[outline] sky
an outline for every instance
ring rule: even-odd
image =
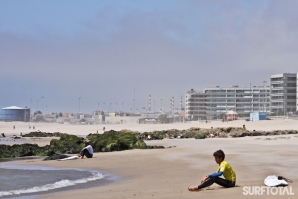
[[[174,96],[175,107],[180,107],[180,97],[185,95],[191,88],[201,92],[207,87],[240,85],[238,86],[261,86],[265,80],[269,83],[270,75],[282,73],[298,73],[298,47],[298,1],[294,0],[180,0],[90,0],[86,1],[80,0],[0,0],[0,87],[1,95],[0,108],[9,106],[30,107],[32,111],[39,110],[46,112],[76,112],[91,113],[95,110],[116,111],[144,110],[143,107],[147,107],[149,95],[151,95],[151,110],[169,110],[170,100]]]

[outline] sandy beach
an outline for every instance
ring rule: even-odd
[[[95,169],[105,171],[119,177],[119,182],[99,187],[40,195],[36,198],[151,198],[250,198],[296,198],[298,194],[298,175],[296,167],[298,163],[297,155],[298,147],[298,135],[279,135],[279,136],[232,138],[210,138],[201,140],[189,139],[177,139],[146,141],[147,145],[161,145],[167,147],[172,146],[172,148],[158,149],[133,150],[105,153],[95,153],[92,159],[75,160],[62,162],[58,161],[25,160],[19,163],[29,165],[43,165],[53,167]],[[73,134],[83,136],[97,132],[102,133],[102,127],[106,126],[106,130],[115,130],[128,129],[141,132],[171,129],[187,129],[191,127],[199,127],[203,128],[232,126],[241,127],[244,123],[249,130],[298,130],[298,120],[270,120],[268,121],[256,121],[252,122],[238,121],[226,123],[218,122],[202,123],[198,122],[175,124],[141,124],[129,123],[114,125],[79,125],[37,123],[35,129],[45,132],[57,132]],[[205,175],[215,172],[217,166],[212,155],[217,149],[222,149],[226,154],[226,159],[233,167],[236,172],[237,178],[236,187],[228,189],[222,188],[217,185],[213,185],[209,188],[198,192],[189,192],[186,187],[198,185],[200,181]],[[255,195],[247,196],[243,195],[243,186],[263,186],[263,181],[269,175],[282,175],[294,181],[290,185],[295,195]],[[0,133],[4,132],[8,137],[20,132],[24,134],[29,132],[28,123],[14,122],[0,123]],[[51,139],[42,139],[34,142],[41,145],[47,144]]]

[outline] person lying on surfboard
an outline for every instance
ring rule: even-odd
[[[225,155],[223,151],[221,150],[217,150],[213,155],[215,159],[216,163],[220,164],[219,165],[217,171],[214,173],[206,176],[201,180],[201,184],[199,186],[189,187],[188,190],[191,191],[196,191],[203,188],[210,186],[214,183],[215,183],[226,188],[234,187],[236,183],[236,175],[233,169],[228,162],[225,161]],[[225,178],[220,178],[221,175],[225,176],[223,177]]]
[[[81,150],[79,158],[82,159],[84,158],[85,155],[87,158],[92,158],[93,156],[93,149],[91,145],[90,146],[89,142],[86,141],[85,143],[84,141],[85,147]]]

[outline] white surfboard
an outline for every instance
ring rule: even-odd
[[[288,182],[283,179],[279,180],[277,176],[273,175],[266,177],[264,181],[264,184],[267,186],[273,187],[278,186],[287,186],[288,184]]]
[[[57,159],[57,161],[61,161],[70,160],[78,159],[78,156],[72,156],[70,157],[61,159]]]

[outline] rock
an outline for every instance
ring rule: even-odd
[[[141,149],[147,148],[147,147],[146,143],[142,140],[138,139],[138,136],[134,134],[130,133],[120,132],[115,131],[111,130],[113,131],[107,131],[102,134],[90,134],[85,138],[89,139],[89,143],[93,148],[95,152],[103,152],[118,151],[132,149],[136,148]]]
[[[202,128],[194,127],[189,128],[191,129],[187,129],[190,131],[198,131]]]
[[[31,132],[28,134],[23,135],[22,137],[60,137],[64,134],[59,132],[49,133],[37,131],[33,132]]]
[[[162,146],[147,146],[148,149],[164,149],[166,147]]]
[[[49,152],[53,151],[55,155],[56,154],[60,154],[71,153],[69,154],[79,153],[84,146],[84,138],[78,137],[74,135],[64,134],[60,137],[60,139],[59,140],[55,139],[51,140],[50,145]]]
[[[205,139],[206,137],[206,135],[202,133],[198,133],[193,137],[196,139]]]
[[[11,145],[0,145],[0,158],[20,157],[29,156],[44,155],[43,150],[36,144],[24,144],[20,145],[16,144],[16,145],[9,146]]]

